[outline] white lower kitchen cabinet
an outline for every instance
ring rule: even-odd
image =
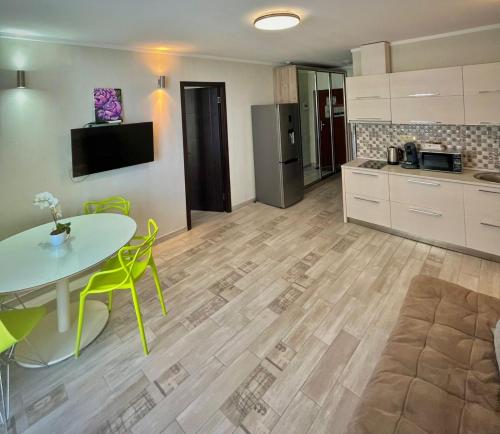
[[[476,186],[466,185],[464,188],[464,196],[466,235],[466,244],[469,248],[500,256],[500,188],[496,188],[492,186]]]
[[[355,160],[342,167],[344,206],[344,220],[351,218],[357,221],[366,222],[412,238],[447,247],[489,258],[493,255],[495,261],[500,255],[500,186],[490,183],[477,181],[473,176],[475,172],[469,171],[459,174],[420,171],[422,170],[409,171],[396,166],[386,166],[379,170],[357,167],[365,160]]]
[[[468,217],[466,220],[466,231],[467,247],[476,250],[492,254],[500,257],[500,218],[488,218]]]
[[[373,171],[359,169],[357,170],[350,170],[345,173],[346,179],[345,183],[347,192],[353,194],[375,198],[389,200],[389,186],[388,175],[384,173],[380,173]]]
[[[435,207],[431,208],[419,205],[391,202],[391,214],[392,228],[396,230],[408,233],[420,238],[454,244],[461,246],[465,246],[465,230],[463,212],[457,212],[456,208]]]
[[[430,179],[426,179],[421,177],[390,175],[390,200],[395,202],[404,203],[411,202],[412,204],[424,207],[452,210],[463,209],[463,186],[460,184]]]
[[[352,194],[346,194],[346,204],[348,216],[359,220],[363,220],[373,224],[389,227],[391,226],[390,207],[389,201],[372,197]]]

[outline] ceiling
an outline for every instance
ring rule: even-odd
[[[290,61],[303,63],[340,64],[350,59],[349,49],[366,43],[384,40],[393,41],[500,23],[500,0],[301,0],[168,0],[0,0],[0,33],[43,40],[56,40],[85,45],[140,49],[159,49],[172,52],[275,63]],[[274,32],[259,31],[253,27],[253,21],[258,15],[276,10],[295,12],[303,18],[301,24],[292,29]]]

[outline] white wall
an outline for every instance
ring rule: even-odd
[[[496,62],[500,61],[500,29],[497,28],[431,39],[409,42],[404,41],[391,43],[391,65],[392,72],[398,72],[415,70]],[[353,53],[353,75],[361,75],[360,64],[361,58],[359,50]]]
[[[49,216],[31,205],[34,194],[41,191],[50,191],[61,200],[64,214],[69,216],[81,213],[81,202],[119,194],[132,201],[132,215],[143,229],[147,217],[154,217],[158,222],[161,235],[185,228],[185,201],[179,81],[217,81],[226,82],[228,134],[232,199],[233,206],[255,197],[250,105],[273,103],[272,66],[94,48],[6,39],[0,39],[0,69],[12,79],[6,90],[5,81],[0,90],[0,239],[35,225],[49,221]],[[82,181],[75,182],[70,179],[71,161],[70,130],[93,120],[92,91],[93,87],[113,87],[122,88],[125,122],[153,121],[155,133],[155,162],[92,175]],[[15,69],[26,69],[28,89],[15,89],[14,74]],[[156,90],[156,79],[159,74],[167,74],[167,87],[166,91]]]

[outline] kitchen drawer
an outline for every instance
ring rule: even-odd
[[[357,100],[347,100],[347,114],[349,122],[372,122],[376,123],[381,122],[391,122],[391,106],[390,99],[361,99]]]
[[[500,216],[498,215],[494,217],[478,217],[466,216],[466,243],[467,247],[473,249],[500,256]]]
[[[386,200],[378,199],[361,195],[351,194],[346,194],[347,216],[356,219],[382,226],[391,227],[390,210],[390,203]]]
[[[348,100],[361,99],[390,98],[389,74],[379,74],[375,75],[371,75],[351,77],[346,77],[346,96]]]
[[[432,240],[450,243],[461,246],[465,246],[465,231],[464,218],[462,208],[459,210],[447,210],[438,207],[434,208],[417,206],[403,203],[391,202],[391,214],[392,228],[398,230],[432,241]]]
[[[463,96],[434,96],[430,97],[410,98],[395,98],[391,99],[391,106],[392,122],[395,124],[448,124],[457,125],[464,124],[464,105]]]
[[[500,91],[496,92],[486,93],[480,93],[472,95],[464,95],[465,117],[465,124],[470,125],[500,125]]]
[[[500,187],[465,185],[464,188],[464,198],[465,212],[466,216],[485,217],[500,217]]]
[[[463,184],[439,181],[420,177],[389,175],[390,195],[390,200],[401,203],[409,203],[418,206],[443,209],[463,213]]]
[[[392,98],[409,97],[440,96],[459,95],[463,95],[462,67],[450,67],[444,68],[403,72],[395,73],[390,74],[390,86]]]
[[[374,171],[368,171],[360,169],[349,169],[345,171],[345,187],[347,193],[355,194],[370,197],[387,200],[389,199],[389,192],[388,175],[384,173],[378,173]]]

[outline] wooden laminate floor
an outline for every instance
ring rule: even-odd
[[[191,231],[158,245],[155,257],[159,269],[169,315],[163,318],[150,276],[139,285],[140,299],[150,350],[148,358],[143,355],[129,293],[117,294],[108,325],[100,337],[83,352],[79,360],[72,359],[49,368],[33,370],[14,367],[12,377],[14,430],[32,433],[126,432],[141,433],[340,433],[344,431],[394,323],[411,278],[420,273],[436,276],[494,296],[500,296],[500,264],[440,249],[352,224],[343,224],[339,177],[334,177],[307,194],[303,201],[285,211],[256,203],[205,221]]]

